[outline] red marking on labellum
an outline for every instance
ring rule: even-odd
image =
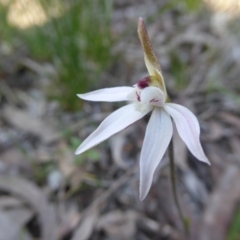
[[[153,99],[149,102],[159,102],[159,100]]]
[[[150,76],[148,76],[144,78],[137,83],[138,88],[143,89],[147,87],[149,87],[150,83],[151,83],[151,79]]]
[[[139,95],[136,91],[137,99],[140,103],[141,100]]]

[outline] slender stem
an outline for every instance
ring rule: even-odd
[[[175,170],[174,153],[173,140],[171,140],[169,146],[169,150],[170,168],[171,182],[173,194],[174,199],[179,215],[184,227],[185,235],[186,233],[186,239],[189,234],[189,222],[187,218],[185,218],[182,212],[181,206],[180,206],[177,193],[176,184]]]

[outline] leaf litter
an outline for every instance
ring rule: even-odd
[[[134,239],[145,240],[156,239],[183,240],[182,227],[172,197],[169,181],[168,156],[164,156],[166,163],[157,171],[153,186],[147,199],[140,203],[138,199],[137,161],[145,132],[146,121],[140,121],[106,143],[97,147],[99,152],[89,153],[78,159],[73,154],[75,149],[73,137],[83,140],[116,105],[99,104],[95,106],[85,102],[79,113],[69,113],[62,111],[57,103],[47,98],[44,93],[52,76],[57,74],[54,67],[27,57],[20,50],[16,54],[14,60],[12,54],[6,55],[0,47],[1,65],[0,82],[0,240],[34,239],[53,240],[73,240],[102,239],[111,240]],[[178,136],[174,136],[177,169],[178,191],[184,212],[191,221],[191,238],[197,240],[226,239],[240,201],[239,182],[240,171],[239,156],[240,133],[239,74],[239,53],[240,45],[238,37],[231,29],[233,23],[227,18],[220,17],[219,13],[207,12],[190,13],[178,6],[159,14],[156,10],[165,8],[169,1],[123,1],[117,0],[114,7],[112,26],[113,35],[117,40],[112,52],[122,55],[104,76],[103,86],[119,82],[123,85],[134,83],[146,74],[136,31],[136,24],[139,16],[154,16],[146,19],[150,36],[164,72],[169,92],[174,100],[188,107],[199,117],[202,133],[202,144],[212,164],[210,168],[195,162]],[[24,74],[19,76],[19,64],[24,67]]]

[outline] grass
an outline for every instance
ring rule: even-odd
[[[240,240],[240,204],[235,214],[235,216],[233,220],[229,230],[228,237],[227,239],[230,240]]]
[[[40,61],[48,61],[53,63],[58,73],[57,80],[52,82],[52,86],[49,90],[50,95],[58,99],[64,109],[71,110],[79,109],[80,100],[76,97],[77,93],[89,91],[97,80],[102,72],[107,69],[111,62],[111,50],[112,42],[110,28],[112,8],[112,0],[95,0],[91,1],[77,0],[66,1],[60,0],[36,0],[40,5],[47,17],[48,21],[42,26],[34,25],[24,30],[18,30],[8,25],[6,19],[9,6],[1,11],[1,18],[2,22],[0,25],[6,30],[6,34],[9,38],[17,35],[28,46],[31,56]]]
[[[188,83],[187,79],[189,78],[188,75],[188,68],[187,63],[186,63],[181,59],[180,58],[177,53],[172,52],[170,53],[171,65],[171,72],[174,77],[176,89],[181,90],[185,89]]]

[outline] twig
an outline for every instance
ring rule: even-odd
[[[99,212],[100,208],[102,208],[105,203],[106,203],[108,198],[121,187],[135,174],[137,169],[135,168],[131,168],[119,179],[111,185],[111,186],[108,190],[101,192],[103,193],[99,195],[81,214],[82,216],[80,220],[80,223],[77,228],[73,236],[72,240],[78,240],[83,238],[81,238],[82,230],[82,226],[86,226],[84,224],[89,220],[88,218],[91,214],[91,212],[95,210],[98,212]],[[96,216],[98,214],[97,212]]]

